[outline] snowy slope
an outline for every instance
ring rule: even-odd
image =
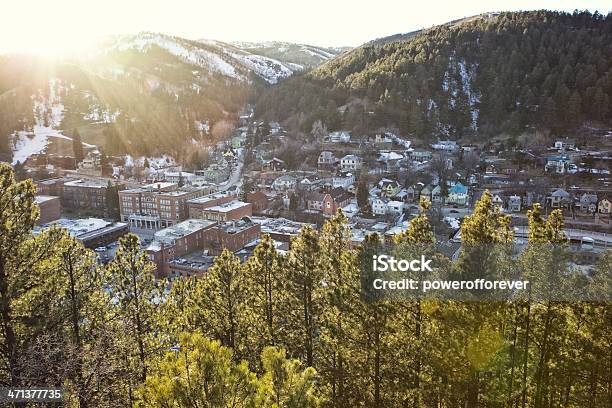
[[[309,45],[278,42],[262,43],[249,43],[243,42],[229,43],[213,40],[204,39],[196,41],[191,41],[183,38],[155,33],[144,32],[137,35],[116,37],[111,43],[109,50],[115,50],[124,51],[134,49],[144,53],[156,46],[165,50],[182,61],[204,69],[208,71],[243,81],[247,81],[251,72],[271,84],[275,84],[297,72],[312,68],[338,55],[343,49],[317,47]]]
[[[271,84],[276,84],[281,80],[290,76],[295,72],[301,70],[293,66],[281,62],[273,58],[249,52],[248,50],[241,49],[230,44],[212,40],[200,40],[202,43],[218,49],[220,53],[248,70],[253,72]]]
[[[64,107],[60,100],[57,89],[60,86],[56,80],[52,79],[49,83],[49,95],[47,99],[41,93],[32,96],[33,102],[34,117],[36,122],[31,132],[22,131],[16,132],[13,136],[13,165],[19,162],[22,163],[29,157],[45,150],[49,142],[48,137],[66,137],[57,130],[62,120]]]
[[[331,48],[321,47],[304,44],[299,44],[283,42],[233,42],[232,45],[244,51],[264,56],[275,59],[289,66],[304,67],[299,70],[313,68],[335,57],[349,48]]]
[[[196,46],[181,38],[152,33],[141,33],[135,36],[119,37],[117,42],[114,48],[121,50],[136,49],[142,52],[146,52],[154,45],[163,49],[187,63],[230,77],[242,80],[246,78],[238,72],[235,66],[227,61],[219,54],[201,47]]]

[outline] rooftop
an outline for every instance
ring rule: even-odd
[[[72,237],[82,240],[88,238],[92,235],[103,231],[104,230],[116,228],[122,228],[127,224],[123,223],[117,223],[97,218],[71,219],[62,218],[39,227],[35,227],[34,232],[36,234],[42,230],[56,226],[61,228],[65,228]]]
[[[76,180],[70,181],[64,183],[64,187],[75,187],[96,188],[105,188],[108,184],[108,180],[86,179],[80,179]]]
[[[250,203],[246,203],[242,201],[236,200],[234,200],[229,202],[210,207],[205,209],[205,211],[214,211],[222,213],[228,212],[237,209],[247,206],[248,206],[252,205]]]
[[[230,194],[223,192],[219,192],[221,193],[215,193],[195,198],[188,200],[188,203],[199,204],[203,204],[213,200],[229,197],[230,197]]]
[[[279,218],[257,217],[251,217],[252,221],[261,225],[261,233],[273,233],[291,235],[298,235],[301,229],[307,225],[311,225],[314,229],[314,225],[295,221],[283,218]]]
[[[157,250],[161,248],[160,243],[169,244],[173,244],[175,240],[179,239],[197,231],[205,229],[215,224],[215,222],[206,220],[196,219],[189,219],[172,226],[161,230],[155,233],[153,242],[149,245],[148,250]]]
[[[40,195],[36,195],[38,196],[35,196],[35,201],[37,204],[41,204],[41,203],[56,199],[59,200],[59,197],[55,196]]]
[[[243,219],[237,220],[220,223],[215,227],[220,229],[229,234],[234,234],[240,232],[249,228],[257,224],[247,217],[241,218]]]

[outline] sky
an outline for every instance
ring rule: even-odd
[[[429,27],[455,19],[491,11],[550,9],[572,11],[576,9],[586,9],[606,14],[612,11],[611,0],[587,0],[579,1],[469,0],[440,1],[380,0],[373,1],[353,0],[272,0],[266,1],[240,0],[26,0],[6,1],[0,10],[0,52],[25,52],[52,53],[86,48],[92,42],[105,36],[119,34],[133,34],[143,31],[159,32],[194,39],[204,38],[225,41],[263,41],[276,40],[326,46],[356,46],[373,39]]]

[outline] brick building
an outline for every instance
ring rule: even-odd
[[[149,259],[156,264],[155,277],[164,277],[177,274],[173,269],[188,269],[188,258],[194,258],[194,254],[198,252],[205,252],[205,256],[218,255],[225,249],[235,252],[259,237],[260,233],[260,225],[245,217],[244,219],[218,223],[212,221],[199,219],[189,219],[167,228],[156,232],[153,241],[146,249]]]
[[[104,216],[107,214],[107,197],[108,181],[100,179],[78,179],[64,182],[60,194],[62,207],[66,209],[82,210],[99,215]],[[118,190],[124,189],[126,185],[120,184],[115,184]]]
[[[259,214],[264,212],[269,206],[269,201],[267,196],[263,191],[258,191],[254,193],[246,193],[246,202],[252,204],[252,209],[253,213]]]
[[[65,182],[70,180],[62,178],[52,178],[48,179],[40,180],[36,182],[37,192],[38,194],[48,196],[56,196],[60,197],[62,193],[63,187]]]
[[[189,217],[190,218],[202,219],[203,217],[202,213],[204,209],[231,202],[236,198],[232,195],[224,192],[219,193],[215,193],[192,199],[187,202]]]
[[[236,200],[234,200],[229,202],[213,206],[202,210],[202,218],[208,220],[222,222],[236,220],[252,215],[252,204]]]
[[[156,183],[134,189],[124,190],[119,192],[120,217],[123,222],[128,222],[132,226],[137,228],[154,229],[167,228],[189,218],[188,201],[203,195],[204,190],[192,187],[179,189],[177,183]]]
[[[61,209],[60,198],[56,196],[37,195],[35,198],[35,201],[39,207],[40,215],[37,224],[39,225],[48,223],[52,221],[58,220],[61,216]]]
[[[155,277],[164,277],[170,274],[169,262],[174,259],[203,248],[208,232],[215,224],[213,221],[190,219],[179,223],[156,232],[153,241],[146,249],[149,258],[156,266]]]
[[[208,249],[210,254],[214,255],[218,255],[225,249],[235,252],[242,248],[249,243],[254,241],[259,238],[261,229],[260,225],[252,221],[248,216],[242,219],[220,223],[211,229],[208,238],[205,249]]]

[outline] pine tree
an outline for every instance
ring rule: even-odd
[[[264,368],[264,375],[260,378],[259,398],[262,407],[296,407],[311,408],[318,407],[323,400],[318,394],[316,386],[318,378],[315,371],[312,367],[308,367],[302,370],[302,364],[297,360],[287,360],[285,350],[272,347],[267,347],[263,352],[261,356],[262,364]]]
[[[308,366],[314,366],[316,358],[315,351],[316,334],[319,330],[320,316],[322,309],[322,293],[321,283],[323,278],[322,263],[320,257],[320,247],[316,233],[313,228],[307,225],[301,230],[299,235],[293,240],[284,269],[288,288],[289,300],[289,311],[287,316],[288,324],[288,348],[292,355],[298,356]]]
[[[138,406],[149,407],[255,407],[259,386],[256,376],[250,372],[246,363],[234,363],[232,350],[221,345],[219,341],[210,340],[197,332],[191,333],[185,333],[181,336],[178,351],[168,351],[138,392],[139,402]]]
[[[22,278],[28,275],[35,264],[38,256],[46,257],[45,251],[37,253],[33,251],[39,246],[37,242],[31,240],[30,233],[39,215],[39,211],[34,200],[36,188],[30,179],[16,184],[12,168],[8,164],[0,163],[0,230],[0,317],[3,329],[0,351],[2,360],[4,382],[13,386],[18,386],[22,380],[20,372],[19,361],[22,350],[22,341],[19,337],[19,320],[13,310],[15,306],[28,291],[28,283]]]
[[[114,301],[115,312],[120,322],[120,328],[121,332],[117,333],[123,354],[123,364],[125,365],[127,386],[132,401],[132,393],[136,385],[145,381],[147,377],[149,366],[149,359],[153,352],[152,339],[157,322],[155,317],[157,309],[156,300],[160,295],[153,276],[154,266],[140,250],[140,245],[138,237],[132,233],[120,238],[120,245],[114,259],[108,265],[108,272],[110,277],[109,290]]]
[[[248,337],[252,345],[255,356],[259,356],[264,347],[270,345],[274,346],[282,344],[285,337],[284,315],[287,309],[287,295],[282,273],[282,259],[276,250],[274,242],[268,234],[264,234],[256,248],[253,255],[244,266],[246,275],[245,284],[249,289],[247,302],[249,309],[250,326],[262,328]]]
[[[237,356],[242,357],[245,332],[245,305],[246,298],[245,275],[239,260],[235,255],[226,249],[218,256],[204,278],[197,285],[194,294],[196,298],[196,312],[199,316],[198,321],[206,334],[215,339],[220,340],[223,345],[234,349]]]
[[[365,209],[368,205],[368,200],[369,192],[365,180],[361,179],[358,184],[357,187],[357,194],[356,192],[357,203],[359,207],[363,212]]]
[[[84,158],[84,152],[83,145],[80,134],[78,131],[78,129],[74,129],[72,136],[73,148],[73,152],[75,159],[77,163],[81,162]]]

